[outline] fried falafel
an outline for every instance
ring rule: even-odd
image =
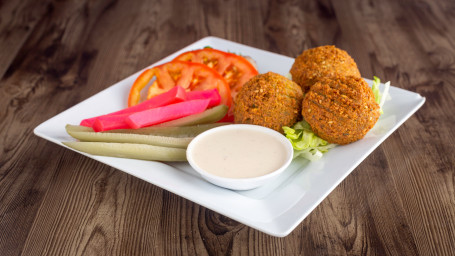
[[[311,87],[304,98],[302,106],[302,113],[303,117],[310,125],[313,131],[320,137],[330,143],[341,144],[347,144],[363,138],[366,134],[376,123],[380,115],[380,107],[376,102],[372,90],[362,78],[347,76],[337,75],[333,77],[322,78]]]
[[[257,75],[245,83],[235,98],[234,111],[234,115],[235,123],[252,124],[264,126],[283,133],[282,126],[291,126],[301,119],[301,114],[303,95],[301,88],[297,84],[283,76],[272,72],[267,73]]]
[[[315,82],[325,77],[334,77],[337,73],[346,76],[352,76],[361,78],[361,76],[357,65],[351,56],[347,52],[332,45],[327,45],[314,48],[303,51],[295,60],[290,71],[293,81],[300,85],[305,94]]]

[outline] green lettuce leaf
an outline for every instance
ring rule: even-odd
[[[376,102],[377,102],[380,107],[380,113],[383,114],[383,112],[382,107],[387,97],[390,97],[388,93],[390,86],[390,81],[386,82],[384,85],[384,89],[382,93],[381,93],[379,88],[380,84],[380,80],[378,77],[374,76],[373,78],[374,78],[373,82],[372,89],[374,96]]]
[[[381,100],[381,95],[379,90],[380,80],[378,77],[374,76],[373,75],[374,80],[373,81],[372,89],[376,103],[379,104]]]
[[[285,133],[286,137],[291,143],[294,149],[294,158],[298,157],[302,157],[307,159],[313,161],[320,159],[326,151],[336,146],[336,144],[332,144],[320,138],[312,131],[310,126],[305,120],[298,122],[291,127],[284,126],[283,129]]]

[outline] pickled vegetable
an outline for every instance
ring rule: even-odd
[[[156,96],[141,103],[121,110],[104,115],[99,116],[85,119],[81,121],[80,125],[90,127],[92,127],[95,122],[97,118],[109,116],[125,114],[137,112],[153,108],[164,106],[175,103],[185,101],[186,99],[186,94],[184,89],[180,86],[176,86],[167,92]]]
[[[130,143],[145,144],[168,147],[186,148],[193,138],[194,137],[179,137],[181,138],[174,137],[160,136],[140,134],[122,133],[112,133],[88,132],[82,132],[68,131],[69,135],[81,141],[104,142]]]
[[[125,121],[128,126],[135,129],[160,124],[165,122],[170,121],[204,112],[207,108],[209,103],[210,103],[210,99],[204,99],[202,100],[194,100],[182,102],[161,107],[134,113],[125,117]],[[95,132],[97,131],[94,125]]]
[[[139,134],[160,136],[175,137],[194,137],[203,132],[209,129],[214,128],[220,126],[230,124],[228,123],[212,123],[208,124],[202,124],[189,126],[175,127],[157,127],[155,126],[136,129],[123,129],[113,130],[102,132],[98,132],[99,134],[110,133],[124,133]],[[66,124],[66,130],[68,134],[76,132],[94,132],[92,128],[83,126],[74,125]]]
[[[176,126],[188,126],[192,125],[203,124],[214,123],[219,121],[226,115],[229,108],[225,105],[220,105],[209,109],[204,111],[204,112],[197,114],[192,115],[178,119],[163,123],[156,125],[159,126],[165,127]]]
[[[61,142],[65,145],[76,150],[95,155],[115,157],[135,159],[157,161],[186,161],[186,149],[179,148],[165,147],[144,144],[122,143],[93,142]]]

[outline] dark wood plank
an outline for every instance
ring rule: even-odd
[[[26,41],[39,22],[49,11],[50,6],[49,1],[4,1],[0,9],[0,48],[2,49],[0,52],[0,79],[4,75],[8,68],[19,52],[22,46]]]
[[[375,64],[368,73],[378,74],[376,70],[384,72],[383,76],[397,86],[418,92],[427,98],[427,104],[398,131],[395,140],[390,139],[382,145],[386,158],[380,161],[386,164],[385,168],[390,170],[390,177],[394,182],[399,196],[398,201],[404,206],[404,218],[397,223],[403,223],[405,228],[410,230],[414,241],[405,239],[415,244],[420,255],[450,255],[454,250],[454,224],[452,220],[455,214],[449,202],[453,196],[453,185],[451,181],[448,190],[446,184],[441,184],[453,179],[454,148],[450,146],[454,141],[453,133],[443,127],[453,127],[455,118],[443,106],[453,105],[453,85],[455,81],[453,72],[426,72],[437,67],[445,69],[446,63],[441,63],[441,53],[455,53],[453,28],[448,26],[440,26],[432,20],[453,23],[453,5],[448,9],[443,5],[409,1],[401,1],[390,3],[357,3],[350,6],[335,2],[340,13],[345,14],[339,19],[346,21],[348,16],[354,17],[369,14],[368,17],[358,18],[366,22],[350,22],[362,25],[347,24],[347,34],[352,33],[352,39],[348,41],[357,43],[357,50],[353,53],[362,55],[363,45],[373,46],[368,54],[371,59],[364,62]],[[442,144],[434,144],[434,136],[428,131],[435,128],[434,124],[423,125],[416,120],[423,115],[430,115],[439,120],[446,120],[444,125],[437,127],[439,139],[446,141]],[[354,40],[356,31],[362,35],[373,33],[380,36],[371,36],[375,41],[371,44],[366,43],[361,36]],[[380,206],[391,209],[398,208],[387,204],[394,201],[388,201]],[[422,157],[427,158],[426,164],[422,166]],[[422,139],[427,138],[430,140],[423,143]],[[356,9],[362,12],[348,12]],[[382,26],[381,20],[389,26]],[[363,66],[359,65],[364,75]],[[355,60],[362,60],[361,56]],[[377,150],[372,157],[378,154]],[[404,250],[398,250],[401,254]],[[434,100],[438,101],[436,106]]]
[[[77,44],[83,45],[83,41],[71,46],[81,37],[71,27],[66,30],[66,36],[73,35],[75,38],[65,37],[65,26],[76,17],[69,14],[73,11],[77,15],[75,3],[63,3],[59,5],[54,3],[50,6],[51,12],[40,20],[33,32],[29,35],[25,44],[21,45],[17,42],[22,48],[12,63],[4,62],[9,71],[0,83],[0,93],[2,100],[0,104],[0,136],[3,140],[0,144],[1,149],[0,180],[0,209],[1,213],[0,224],[2,230],[11,230],[7,232],[1,232],[0,249],[3,253],[13,255],[21,252],[28,233],[60,159],[52,156],[61,155],[62,150],[49,143],[44,142],[33,135],[33,128],[48,118],[67,108],[81,100],[70,91],[72,87],[83,81],[88,59],[77,49]],[[63,45],[67,45],[73,51],[65,50]],[[28,14],[28,10],[16,17]],[[83,10],[84,2],[78,9]],[[81,22],[80,26],[87,25]],[[4,48],[8,51],[14,49]]]

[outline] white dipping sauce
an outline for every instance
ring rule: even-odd
[[[228,178],[249,178],[261,176],[277,170],[285,164],[288,156],[286,146],[276,138],[262,131],[256,131],[249,129],[228,129],[216,132],[203,137],[195,144],[192,150],[192,157],[195,164],[200,168],[211,174]]]

